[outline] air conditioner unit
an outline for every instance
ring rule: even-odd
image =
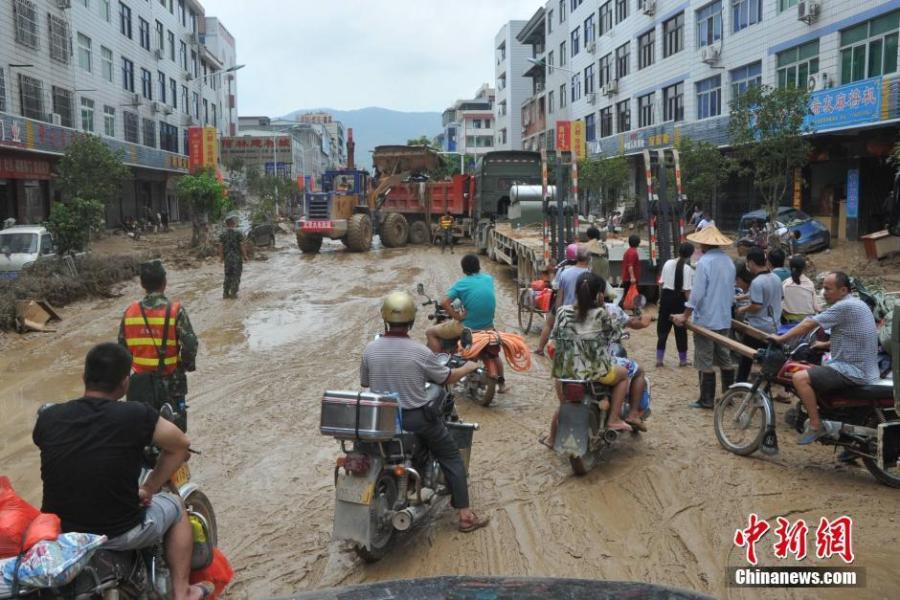
[[[163,106],[162,111],[163,114],[167,116],[172,114],[173,113],[173,109],[168,106]]]
[[[56,2],[58,9],[63,10],[72,8],[71,7],[71,1],[69,0],[56,0]]]
[[[601,93],[605,96],[610,96],[614,95],[618,93],[618,88],[617,81],[613,80],[606,85],[601,88]]]
[[[707,64],[713,64],[718,63],[721,51],[721,47],[717,45],[708,45],[701,48],[700,57],[701,61]]]
[[[60,126],[61,124],[61,115],[57,113],[50,113],[50,122],[54,125]]]
[[[142,98],[141,94],[135,93],[133,94],[132,95],[132,100],[131,104],[134,106],[140,106],[142,103]]]
[[[190,72],[189,71],[184,73],[184,77],[185,81],[190,81],[194,79],[194,75]]]
[[[162,48],[159,48],[154,50],[154,55],[157,61],[158,60],[162,60],[164,57],[164,52]]]
[[[188,115],[189,116],[185,116],[184,123],[183,127],[184,126],[192,126],[196,123],[195,122],[193,117]]]
[[[596,104],[597,100],[597,94],[595,93],[588,93],[586,96],[587,103],[592,105]]]
[[[809,25],[816,21],[821,11],[821,2],[817,0],[803,0],[797,3],[797,16],[798,20],[802,21]]]
[[[642,10],[645,15],[652,16],[656,13],[656,0],[645,0],[644,5]]]
[[[160,105],[159,102],[155,101],[151,103],[151,110],[153,113],[157,113],[161,111]]]
[[[808,80],[808,91],[817,91],[832,87],[833,84],[828,75],[827,72],[820,72],[810,76]]]
[[[597,47],[596,42],[592,41],[591,42],[587,44],[586,49],[588,53],[594,54],[596,51]]]

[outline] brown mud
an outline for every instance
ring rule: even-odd
[[[399,542],[388,557],[374,566],[363,565],[349,549],[331,541],[334,489],[331,475],[339,444],[319,434],[319,398],[325,388],[355,389],[362,348],[381,328],[378,312],[380,298],[393,289],[413,290],[419,281],[435,296],[459,276],[460,247],[454,256],[416,247],[351,255],[338,243],[326,243],[320,255],[304,257],[284,235],[265,261],[246,264],[239,301],[221,300],[222,266],[208,261],[195,269],[170,271],[170,295],[183,301],[202,342],[197,372],[189,376],[190,436],[202,454],[191,461],[194,477],[213,501],[218,518],[220,544],[237,571],[229,598],[257,598],[337,585],[401,578],[463,574],[571,577],[645,581],[701,591],[723,598],[900,598],[899,491],[880,486],[863,468],[838,466],[830,448],[797,446],[781,418],[785,407],[778,404],[781,453],[775,457],[739,457],[722,450],[714,436],[710,413],[686,407],[697,396],[696,372],[675,367],[673,338],[665,368],[654,369],[655,328],[634,333],[627,345],[632,356],[647,367],[653,382],[653,413],[647,434],[619,441],[587,477],[574,478],[568,464],[536,442],[556,407],[546,359],[537,358],[530,374],[507,371],[512,390],[485,409],[462,399],[458,408],[464,419],[480,423],[472,455],[471,490],[475,509],[493,515],[489,527],[471,535],[457,533],[450,509],[442,510]],[[134,280],[119,289],[123,297],[82,302],[66,307],[57,334],[7,335],[0,345],[0,469],[31,502],[40,503],[39,457],[30,436],[36,409],[43,403],[79,396],[82,359],[92,344],[114,339],[122,310],[140,291]],[[805,519],[812,531],[820,517],[852,516],[855,565],[866,568],[867,587],[850,590],[742,590],[726,587],[726,566],[744,566],[743,552],[731,540],[752,511],[774,523],[776,515]],[[515,286],[509,270],[491,263],[484,265],[498,280],[498,328],[516,332]],[[771,533],[758,547],[762,564],[798,564],[773,558]],[[807,558],[804,564],[844,565],[838,558],[825,561]],[[427,320],[421,314],[413,335],[422,339]],[[808,536],[810,553],[816,553],[813,531]]]

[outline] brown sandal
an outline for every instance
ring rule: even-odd
[[[633,420],[625,419],[624,422],[630,426],[635,430],[641,432],[647,432],[647,428],[641,421],[637,420]]]
[[[476,515],[476,519],[466,525],[460,523],[458,529],[460,532],[467,533],[473,532],[478,529],[485,527],[490,521],[490,517],[478,518]]]

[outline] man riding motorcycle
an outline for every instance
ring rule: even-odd
[[[427,346],[435,353],[441,352],[441,340],[452,340],[460,337],[465,327],[473,331],[493,329],[496,301],[493,279],[490,275],[480,272],[480,261],[475,254],[466,254],[461,261],[461,266],[464,276],[455,282],[439,304],[451,315],[452,319],[426,329]],[[504,394],[508,389],[505,382],[502,361],[497,361],[499,392]],[[454,300],[459,300],[463,307],[460,312],[453,305]]]
[[[423,345],[409,338],[408,333],[415,321],[416,303],[412,296],[405,292],[394,292],[387,296],[382,304],[381,313],[386,329],[385,334],[366,345],[360,368],[360,385],[377,392],[397,394],[402,412],[402,425],[404,430],[417,434],[439,463],[451,495],[451,505],[459,511],[459,531],[467,533],[488,525],[489,518],[480,518],[470,509],[465,465],[456,443],[440,417],[428,404],[426,393],[426,382],[441,385],[453,384],[478,368],[477,363],[469,362],[458,368],[452,369],[440,363],[435,354]]]
[[[809,421],[798,443],[809,444],[822,437],[836,435],[831,422],[821,422],[817,402],[817,394],[860,385],[870,384],[878,380],[880,375],[877,362],[878,346],[877,328],[874,317],[868,305],[850,294],[850,279],[844,272],[837,271],[826,275],[823,284],[825,299],[829,306],[825,311],[805,319],[786,333],[768,337],[775,343],[782,344],[789,339],[807,334],[819,327],[830,331],[831,360],[826,364],[795,372],[792,379],[794,387],[809,415]]]
[[[43,483],[42,511],[59,515],[63,532],[75,531],[108,536],[103,550],[124,551],[154,546],[164,539],[166,561],[170,569],[175,600],[198,600],[209,595],[213,589],[210,584],[189,585],[193,539],[192,528],[179,495],[158,491],[187,459],[190,441],[182,431],[144,403],[119,401],[128,390],[132,358],[128,350],[118,344],[105,343],[94,347],[87,354],[83,376],[85,390],[82,398],[47,407],[40,412],[33,433],[33,441],[41,449],[41,475]],[[152,444],[160,449],[159,461],[144,483],[138,487],[145,447]]]

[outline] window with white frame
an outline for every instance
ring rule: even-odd
[[[721,0],[717,0],[696,11],[697,47],[702,47],[710,45],[722,39],[722,5]]]
[[[547,69],[548,74],[552,74],[555,61],[555,55],[554,51],[549,51],[547,57],[546,63]]]
[[[654,105],[655,93],[651,91],[651,93],[638,97],[639,126],[640,128],[651,126],[654,124]]]
[[[87,72],[92,72],[92,40],[87,36],[79,32],[77,35],[79,66]]]
[[[157,80],[158,90],[157,88],[159,102],[167,103],[167,78],[164,72],[158,70],[157,76]]]
[[[95,104],[93,99],[82,97],[81,100],[81,130],[94,133],[94,110]]]
[[[177,110],[178,104],[178,89],[176,80],[173,78],[169,78],[169,92],[171,100],[171,106]]]
[[[156,48],[164,51],[165,46],[164,35],[164,26],[158,19],[155,23]]]
[[[179,63],[183,71],[188,71],[188,60],[187,47],[185,42],[181,41],[179,44]]]
[[[581,80],[580,75],[576,73],[571,77],[570,86],[570,93],[571,97],[570,99],[573,103],[578,100],[581,96]]]
[[[113,66],[113,53],[111,49],[101,46],[101,71],[102,77],[107,81],[112,83],[114,75]]]
[[[570,42],[571,56],[575,56],[579,53],[580,49],[580,28],[578,25],[570,34]]]
[[[600,123],[600,138],[610,137],[613,133],[612,112],[612,107],[610,106],[599,111]]]
[[[189,95],[188,88],[182,84],[181,89],[181,102],[182,110],[186,115],[190,115]]]
[[[160,131],[160,149],[171,152],[178,152],[178,127],[162,122],[159,123]]]
[[[593,94],[595,91],[595,73],[594,64],[592,63],[586,67],[584,71],[584,94]]]
[[[143,118],[143,145],[154,148],[156,147],[156,122],[152,119]]]
[[[617,48],[615,52],[616,58],[616,78],[620,79],[628,75],[629,69],[630,42],[626,42],[626,43]]]
[[[790,48],[776,54],[777,83],[779,88],[792,87],[806,87],[810,76],[818,72],[819,68],[819,40],[818,39]]]
[[[37,25],[35,4],[29,0],[13,0],[13,9],[15,25],[15,38],[17,42],[33,49],[37,49],[38,45],[38,29]]]
[[[599,34],[602,35],[607,33],[612,30],[613,24],[613,17],[612,0],[609,0],[599,7]]]
[[[682,50],[684,46],[684,11],[662,23],[663,25],[663,57],[666,58]]]
[[[49,27],[50,58],[56,61],[65,64],[69,64],[70,54],[70,44],[69,27],[67,21],[53,15],[48,15]]]
[[[553,22],[554,12],[551,8],[547,13],[546,24],[546,33],[548,34],[552,33],[553,29]]]
[[[0,66],[0,111],[4,112],[7,111],[6,96],[6,91],[5,74],[4,69]]]
[[[754,86],[758,87],[762,84],[761,71],[761,62],[757,61],[737,68],[730,71],[731,90],[732,98],[736,98]]]
[[[99,0],[98,5],[98,11],[101,18],[107,22],[111,21],[111,0]]]
[[[548,113],[552,113],[555,112],[555,94],[553,90],[548,91]]]
[[[40,80],[18,73],[18,85],[20,93],[20,101],[21,113],[23,117],[44,121],[48,120],[47,114],[44,108],[43,84]]]
[[[733,32],[737,32],[762,21],[762,0],[733,0],[732,7]]]
[[[73,114],[74,110],[73,103],[73,94],[70,90],[52,85],[51,92],[53,113],[59,114],[60,120],[60,124],[65,127],[73,127]]]
[[[200,98],[197,92],[192,92],[193,116],[199,120],[200,116]]]
[[[167,33],[168,41],[168,54],[169,60],[174,61],[176,60],[175,53],[175,35],[170,29]]]
[[[139,42],[141,47],[149,51],[151,48],[151,39],[150,26],[149,22],[139,16]]]
[[[696,90],[697,112],[697,119],[699,120],[721,115],[721,75],[716,76],[705,79],[695,83]]]
[[[629,131],[631,129],[630,110],[630,100],[624,100],[616,103],[616,116],[617,132],[621,133]]]
[[[104,135],[111,137],[115,137],[115,117],[116,109],[113,107],[108,105],[104,105]]]
[[[149,100],[153,100],[153,89],[152,74],[147,70],[142,68],[141,73],[142,93],[143,97]]]
[[[598,69],[599,85],[602,87],[607,85],[611,80],[611,76],[612,52],[602,57],[599,62],[599,71]]]
[[[139,143],[139,129],[140,127],[138,114],[128,111],[122,111],[123,119],[124,140],[133,143]]]
[[[559,19],[559,23],[563,23],[566,18],[566,0],[559,0],[558,9]]]
[[[596,41],[596,31],[594,19],[594,13],[592,12],[590,16],[585,20],[583,25],[584,33],[584,42],[586,47],[591,43]]]
[[[617,24],[620,23],[626,19],[628,15],[628,0],[615,0],[615,14],[616,18],[615,20]]]
[[[799,0],[778,0],[778,11],[781,12],[787,9],[796,5]]]
[[[590,142],[596,140],[596,128],[595,117],[594,113],[590,113],[584,117],[585,127],[585,135],[586,141]]]
[[[663,89],[663,121],[683,121],[684,117],[684,111],[683,90],[684,86],[683,82],[679,82]]]
[[[130,92],[134,92],[134,63],[130,60],[122,56],[122,77],[123,89]]]
[[[559,66],[562,67],[566,65],[567,58],[566,47],[566,42],[564,41],[560,43],[559,52]]]
[[[132,15],[130,7],[122,2],[119,3],[120,29],[121,34],[132,40]]]
[[[638,68],[641,69],[645,68],[653,64],[655,59],[655,29],[651,29],[638,37],[639,57],[639,61]]]
[[[897,71],[898,57],[898,30],[900,30],[900,11],[894,11],[840,32],[841,83],[845,84],[867,78],[890,74]]]
[[[565,108],[567,102],[566,89],[566,84],[561,84],[559,90],[559,105],[560,109]]]

